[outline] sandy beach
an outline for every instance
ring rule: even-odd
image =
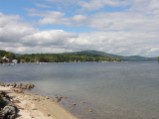
[[[71,114],[59,105],[56,101],[51,98],[37,95],[29,93],[16,93],[13,91],[12,91],[10,87],[4,87],[0,86],[0,91],[4,91],[9,93],[8,94],[11,98],[12,96],[13,103],[18,107],[19,111],[17,119],[50,119],[77,119],[76,117]]]

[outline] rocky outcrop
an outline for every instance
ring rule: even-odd
[[[60,101],[64,98],[60,96],[61,97],[56,96],[56,101],[57,103],[62,102]]]
[[[8,96],[6,92],[2,91],[0,91],[0,119],[15,119],[17,117],[18,109],[14,103],[15,103],[15,100],[12,100],[11,97]],[[25,83],[27,84],[21,83],[0,83],[0,86],[6,87],[10,87],[12,90],[13,91],[16,93],[24,93],[24,90],[29,90],[35,87],[35,85],[31,83]]]
[[[7,94],[6,92],[2,91],[0,91],[0,119],[15,119],[16,118],[18,113],[18,109],[11,100],[11,99]]]
[[[36,86],[32,83],[25,83],[27,84],[23,83],[18,83],[20,84],[16,83],[0,83],[0,86],[8,87],[20,89],[31,89],[35,87]]]

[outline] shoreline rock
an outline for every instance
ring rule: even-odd
[[[36,86],[32,83],[18,83],[20,84],[16,83],[0,83],[0,86],[9,87],[13,88],[26,89],[31,89],[35,87]]]
[[[8,93],[4,91],[0,91],[0,113],[1,111],[0,115],[0,119],[15,119],[17,116],[18,115],[18,111],[19,111],[17,106],[14,104],[18,102],[20,103],[20,101],[16,100],[16,101],[11,99],[11,97],[7,94]],[[16,93],[24,93],[24,90],[29,90],[35,87],[35,85],[31,83],[25,83],[27,84],[21,83],[0,83],[0,86],[5,87],[7,87],[12,88],[10,89]]]
[[[6,92],[2,91],[0,91],[0,108],[1,106],[0,113],[1,111],[0,115],[0,119],[15,119],[17,116],[19,110],[18,109],[14,103],[12,101],[10,96],[8,96],[8,94]]]
[[[59,102],[60,102],[63,97],[59,96],[57,96],[57,99],[55,98],[50,97],[46,96],[42,96],[30,93],[31,92],[26,91],[24,91],[28,89],[17,88],[18,84],[20,87],[25,83],[21,84],[15,83],[17,84],[15,88],[11,83],[0,83],[0,91],[5,91],[10,98],[11,98],[11,102],[16,106],[18,110],[16,119],[32,119],[34,116],[34,119],[78,119],[69,112],[62,107],[61,107]],[[5,119],[7,119],[6,117]],[[1,116],[0,118],[1,119]]]

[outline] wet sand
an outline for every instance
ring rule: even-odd
[[[13,101],[15,105],[19,108],[19,111],[17,119],[77,119],[77,118],[60,106],[54,99],[47,97],[37,95],[29,93],[16,93],[13,91],[8,87],[4,87],[0,86],[0,91],[6,91],[10,97],[13,97]]]

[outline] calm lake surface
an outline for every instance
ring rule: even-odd
[[[11,82],[32,82],[36,84],[36,88],[32,90],[32,92],[53,97],[58,96],[63,96],[65,97],[61,103],[62,105],[78,117],[82,119],[159,119],[159,63],[155,62],[132,62],[126,63],[123,62],[119,63],[63,63],[43,64],[39,65],[35,64],[20,64],[13,66],[0,65],[0,81]],[[77,104],[76,106],[72,106],[73,102]],[[94,112],[90,112],[91,109]]]

